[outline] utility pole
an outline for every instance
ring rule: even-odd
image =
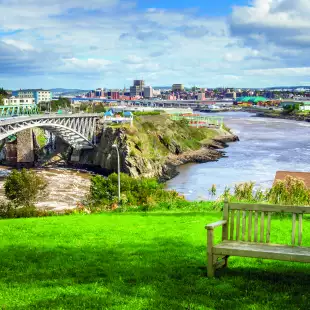
[[[117,153],[117,155],[118,161],[117,159],[118,165],[118,199],[119,203],[121,202],[120,187],[120,159],[118,147],[116,144],[113,144],[112,147],[116,149]]]

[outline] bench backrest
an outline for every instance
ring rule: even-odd
[[[254,204],[231,203],[225,202],[224,207],[224,214],[223,219],[227,220],[227,224],[223,228],[223,240],[254,242],[266,243],[270,243],[271,224],[272,214],[277,213],[288,213],[292,214],[292,230],[291,245],[295,246],[297,241],[298,245],[302,246],[302,228],[303,214],[310,214],[310,207],[296,206],[284,206],[276,205]],[[298,233],[296,236],[296,226],[298,226]]]

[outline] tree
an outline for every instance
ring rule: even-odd
[[[8,96],[7,90],[6,92],[3,88],[0,88],[0,95],[4,96]]]
[[[4,99],[3,95],[0,94],[0,106],[3,106],[4,104]]]
[[[23,206],[32,206],[44,193],[47,186],[47,183],[45,179],[32,170],[21,169],[21,171],[13,170],[10,175],[6,178],[4,186],[5,192],[5,196],[10,200],[18,205]]]

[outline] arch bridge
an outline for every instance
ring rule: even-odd
[[[39,127],[51,132],[60,137],[75,149],[88,149],[93,148],[95,141],[95,133],[98,122],[100,118],[100,114],[70,114],[68,115],[45,115],[27,116],[13,117],[9,119],[4,119],[0,121],[0,140],[4,139],[26,129],[30,129],[35,127]]]

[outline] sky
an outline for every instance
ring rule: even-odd
[[[294,85],[310,85],[310,0],[199,0],[195,1],[181,0],[0,0],[0,86],[8,89],[31,88],[69,88],[92,89],[100,87],[113,88],[129,87],[134,79],[144,79],[147,86],[170,86],[174,83],[181,83],[187,86],[216,87],[264,87]]]

